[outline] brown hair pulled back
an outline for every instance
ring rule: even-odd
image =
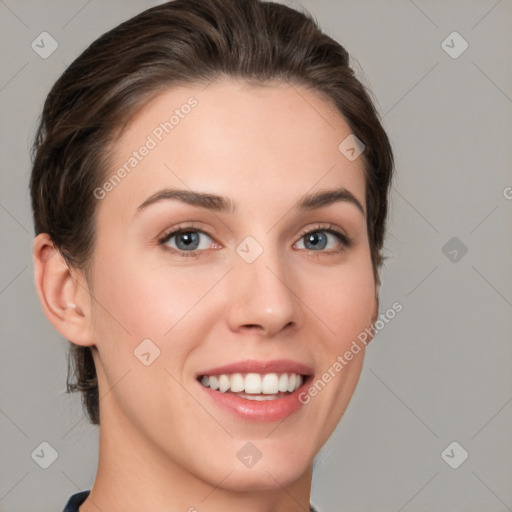
[[[177,85],[208,83],[221,75],[258,83],[285,81],[305,87],[320,94],[338,109],[356,136],[366,145],[364,153],[368,235],[375,279],[379,283],[379,269],[383,260],[381,253],[385,232],[389,192],[394,164],[392,149],[369,94],[349,65],[349,55],[341,45],[322,32],[310,14],[299,12],[281,4],[251,0],[175,0],[149,9],[110,30],[92,43],[65,71],[53,86],[46,99],[32,150],[33,165],[30,184],[35,234],[47,233],[70,267],[83,271],[91,287],[90,263],[95,243],[95,215],[97,200],[93,192],[110,173],[109,151],[134,113],[156,94]],[[67,392],[80,391],[91,423],[99,425],[98,383],[91,348],[69,343]]]

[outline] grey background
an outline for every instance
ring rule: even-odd
[[[324,30],[347,47],[360,79],[371,88],[394,148],[397,166],[391,200],[385,266],[382,272],[381,313],[398,300],[404,308],[372,341],[356,393],[338,427],[317,458],[311,499],[320,511],[453,511],[496,512],[512,510],[512,316],[511,229],[512,164],[512,1],[371,0],[355,1],[304,0],[301,4],[315,16]],[[0,273],[1,340],[0,377],[0,511],[61,511],[70,494],[92,487],[97,464],[98,428],[84,421],[79,395],[65,395],[66,343],[46,320],[35,292],[31,257],[32,229],[28,189],[30,166],[29,149],[43,102],[52,84],[79,53],[101,33],[158,2],[134,1],[0,0],[1,74],[0,84],[1,132],[0,219],[2,262]],[[48,59],[42,59],[30,46],[42,31],[48,31],[60,46]],[[58,459],[47,469],[42,469],[30,455],[45,440],[58,452]],[[458,469],[452,469],[440,455],[455,440],[470,456]],[[450,57],[440,44],[455,30],[470,44],[457,59]],[[454,236],[458,257],[442,247]],[[461,259],[461,243],[469,249]],[[298,0],[287,4],[302,9]],[[458,447],[450,459],[460,457]]]

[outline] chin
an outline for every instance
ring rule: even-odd
[[[220,485],[226,489],[235,492],[255,492],[279,490],[292,484],[303,476],[305,472],[309,469],[307,465],[299,468],[296,464],[287,463],[278,465],[270,464],[260,466],[261,462],[251,468],[234,468],[232,473]],[[214,485],[218,485],[217,481]]]

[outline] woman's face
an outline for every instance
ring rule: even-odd
[[[304,475],[341,418],[358,382],[364,355],[364,346],[340,372],[332,369],[361,332],[371,324],[376,311],[376,293],[366,226],[365,184],[362,158],[348,159],[337,147],[351,132],[343,117],[314,93],[296,85],[274,83],[256,87],[232,80],[217,80],[210,85],[177,88],[161,93],[137,113],[113,148],[110,182],[97,191],[97,236],[92,268],[93,279],[91,327],[98,352],[94,354],[100,384],[102,436],[127,443],[146,462],[155,457],[164,467],[181,468],[209,483],[232,489],[268,489],[289,484]],[[307,391],[330,367],[331,377],[314,397]],[[207,375],[209,383],[231,384],[236,392],[207,389],[200,380]],[[343,189],[344,193],[312,199],[315,194]],[[240,386],[247,386],[248,399],[237,395]],[[275,390],[298,386],[303,385],[293,393]],[[282,374],[301,374],[301,382],[290,376],[287,380]]]

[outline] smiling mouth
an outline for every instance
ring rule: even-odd
[[[290,395],[302,386],[307,376],[290,372],[286,373],[268,373],[264,374],[254,373],[240,373],[213,375],[202,375],[198,377],[198,381],[205,387],[217,392],[231,394],[250,400],[259,401],[277,400]]]

